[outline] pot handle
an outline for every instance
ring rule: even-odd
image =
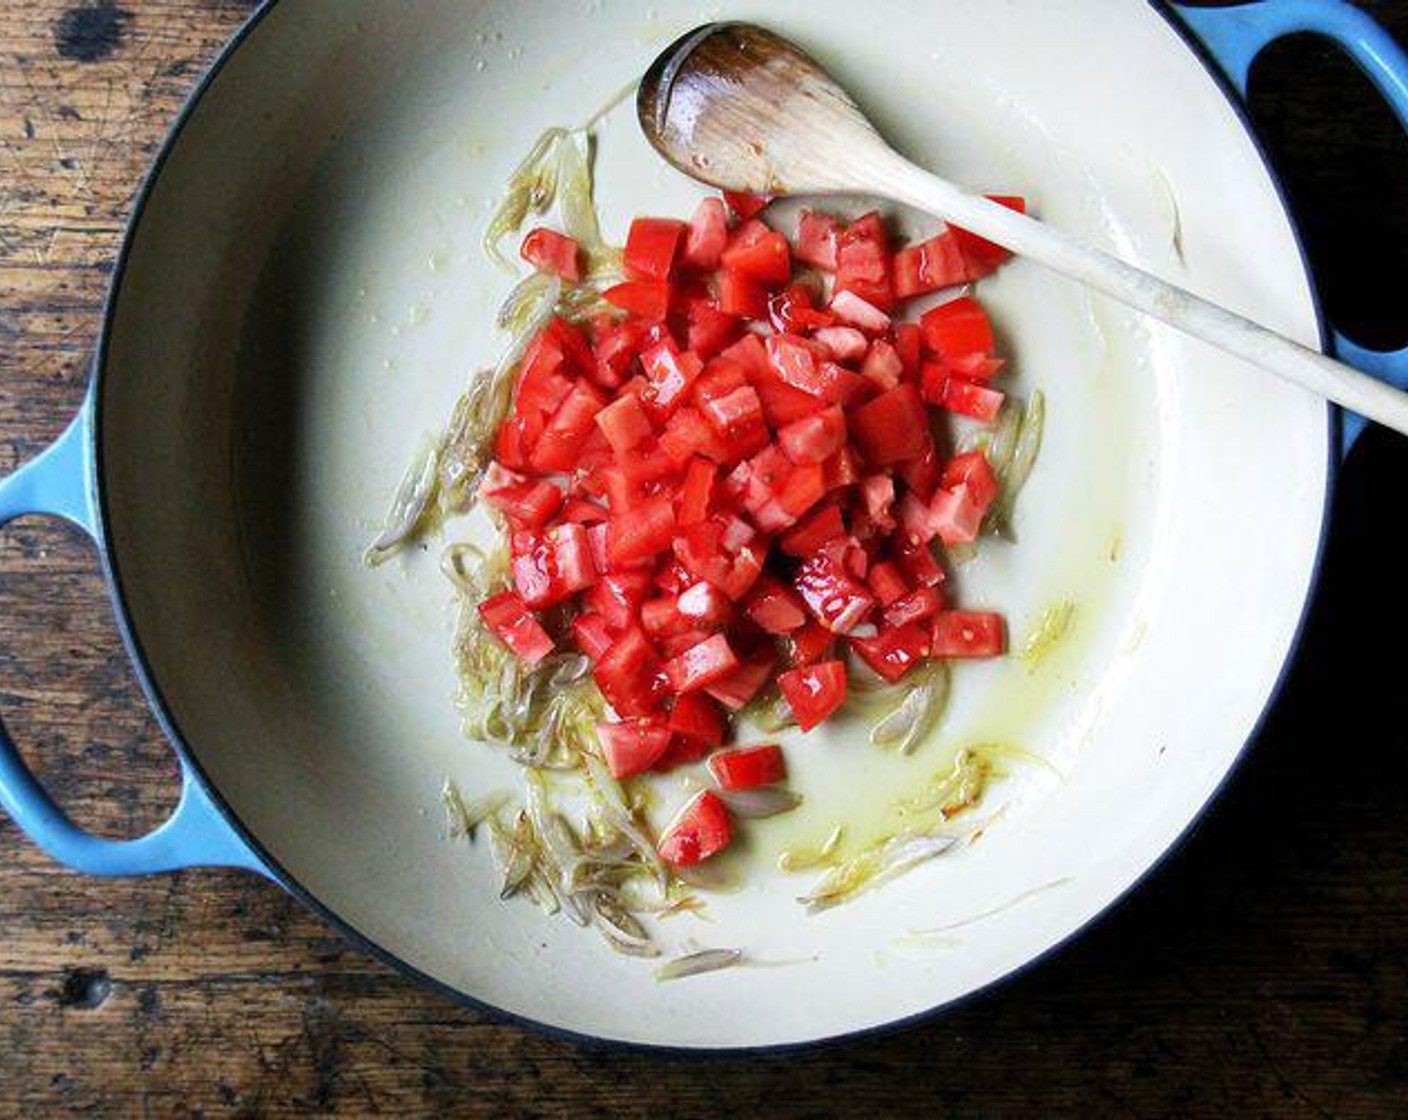
[[[54,859],[81,873],[102,876],[144,875],[201,866],[238,867],[269,875],[267,868],[216,807],[187,761],[182,757],[182,793],[171,818],[148,835],[132,840],[114,840],[92,836],[74,824],[43,788],[21,758],[0,719],[0,806],[35,843]],[[101,547],[102,535],[93,484],[91,427],[92,401],[91,393],[71,425],[48,449],[0,482],[0,528],[26,513],[61,517],[79,526]]]
[[[1404,128],[1408,130],[1408,56],[1392,37],[1366,13],[1345,0],[1262,0],[1233,7],[1193,7],[1174,5],[1179,18],[1211,55],[1239,95],[1245,100],[1251,68],[1258,54],[1273,42],[1288,35],[1305,32],[1321,35],[1341,47],[1366,75],[1388,103]],[[1374,351],[1361,346],[1338,331],[1332,331],[1332,346],[1335,357],[1400,389],[1408,390],[1408,348],[1395,351]],[[1341,457],[1346,456],[1368,423],[1362,416],[1344,411],[1341,415]]]

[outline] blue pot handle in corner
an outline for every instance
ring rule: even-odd
[[[26,766],[0,720],[0,805],[23,831],[51,857],[77,871],[98,876],[137,876],[201,866],[237,867],[268,874],[262,862],[223,817],[187,763],[182,759],[182,793],[171,819],[146,836],[132,840],[113,840],[92,836],[75,825],[49,795]],[[0,528],[26,513],[59,516],[79,526],[101,545],[101,532],[93,487],[91,423],[93,402],[90,396],[71,425],[46,451],[0,482]]]
[[[1338,45],[1350,56],[1386,100],[1404,128],[1408,131],[1408,54],[1370,16],[1346,0],[1263,0],[1238,6],[1216,8],[1173,6],[1180,20],[1200,40],[1240,95],[1245,99],[1252,63],[1271,42],[1295,33],[1317,33]],[[1331,338],[1335,357],[1398,388],[1408,390],[1408,349],[1388,352],[1368,350],[1335,330]],[[1368,423],[1362,416],[1342,413],[1341,454],[1346,455]]]

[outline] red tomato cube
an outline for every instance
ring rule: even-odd
[[[706,860],[726,848],[732,839],[732,823],[726,806],[716,794],[705,789],[688,802],[663,832],[658,845],[658,851],[662,860],[674,866],[691,866]]]
[[[781,748],[774,743],[753,746],[739,747],[717,752],[708,759],[708,768],[720,788],[727,791],[740,791],[783,782],[786,778],[786,766]]]
[[[1001,656],[1006,648],[1004,620],[1000,614],[988,612],[954,611],[942,611],[934,616],[931,638],[931,653],[934,658],[988,658]]]
[[[686,231],[684,223],[672,219],[636,218],[630,226],[623,256],[623,267],[628,277],[635,280],[661,282],[669,280],[677,251]]]
[[[670,742],[670,732],[666,726],[655,720],[638,718],[616,722],[605,722],[597,724],[597,734],[603,757],[612,776],[620,781],[650,770],[666,751]]]
[[[996,347],[991,322],[986,312],[974,297],[964,296],[939,305],[923,315],[920,320],[925,347],[937,357],[947,360],[962,359],[974,354],[990,355]]]
[[[722,200],[711,196],[701,200],[687,229],[682,261],[691,268],[703,271],[711,271],[718,268],[729,235],[727,214]]]
[[[505,591],[479,604],[478,611],[485,624],[504,645],[528,666],[535,665],[554,649],[554,644],[551,638],[527,608],[522,599],[512,591]]]
[[[745,707],[771,679],[776,662],[774,654],[764,652],[756,655],[727,676],[706,687],[705,691],[726,708],[732,711],[738,711]]]
[[[846,665],[840,661],[826,661],[790,670],[778,676],[778,685],[802,731],[809,731],[823,722],[844,705],[847,693]]]
[[[539,272],[559,277],[573,283],[579,282],[582,276],[579,257],[580,249],[578,243],[573,239],[555,231],[540,227],[532,230],[525,238],[520,249],[520,255]]]
[[[868,462],[874,466],[887,466],[922,455],[932,442],[929,417],[919,393],[912,383],[904,382],[895,388],[878,396],[857,408],[851,415],[850,424],[855,443]]]
[[[693,646],[666,663],[665,673],[675,694],[683,694],[705,687],[729,675],[738,668],[739,663],[725,636],[721,634],[716,634]]]

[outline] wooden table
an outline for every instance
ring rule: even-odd
[[[506,1026],[433,997],[354,950],[279,891],[242,874],[194,873],[136,882],[85,880],[54,867],[0,817],[0,1116],[343,1113],[348,1114],[538,1116],[919,1115],[992,1111],[1021,1115],[1044,1108],[1201,1114],[1408,1115],[1408,658],[1402,550],[1408,443],[1372,432],[1346,469],[1322,586],[1290,684],[1254,752],[1189,842],[1129,902],[1053,960],[966,1008],[921,1028],[815,1055],[702,1063],[582,1049]],[[190,85],[251,7],[238,0],[105,0],[69,8],[60,0],[6,0],[0,13],[0,467],[6,474],[60,431],[82,394],[106,279],[134,189]],[[76,533],[31,520],[0,536],[0,687],[5,717],[42,777],[83,823],[109,834],[131,834],[160,820],[174,800],[174,765],[129,676],[92,554]],[[1334,311],[1372,338],[1402,341],[1408,254],[1408,149],[1382,107],[1363,95],[1349,65],[1319,45],[1283,47],[1260,74],[1257,113],[1290,177]],[[1398,1],[1372,10],[1408,40],[1408,6]],[[1371,263],[1397,283],[1365,282]],[[1216,635],[1208,635],[1207,660],[1216,672]]]

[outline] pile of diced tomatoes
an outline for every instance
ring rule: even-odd
[[[992,422],[1005,398],[991,383],[1003,368],[986,311],[969,295],[940,304],[911,323],[897,317],[905,300],[980,279],[1006,260],[1006,251],[956,228],[894,252],[884,220],[875,212],[852,222],[805,210],[793,242],[761,220],[764,198],[705,198],[690,222],[642,217],[632,223],[624,253],[626,280],[603,294],[618,311],[577,326],[556,317],[530,342],[519,367],[512,413],[503,424],[479,494],[510,526],[512,587],[479,606],[485,625],[530,666],[564,645],[584,653],[616,718],[598,728],[602,755],[620,779],[706,758],[715,783],[726,792],[783,781],[783,755],[775,744],[724,750],[730,717],[775,681],[803,732],[830,718],[847,699],[846,648],[888,682],[897,682],[925,659],[991,657],[1004,652],[1001,615],[950,609],[934,541],[950,546],[973,541],[1000,487],[979,451],[945,458],[934,425],[943,411]],[[660,840],[661,857],[680,866],[703,860],[729,844],[733,829],[724,800],[707,790],[689,802]],[[524,240],[522,255],[538,269],[574,282],[582,278],[580,248],[561,233],[537,228]]]

